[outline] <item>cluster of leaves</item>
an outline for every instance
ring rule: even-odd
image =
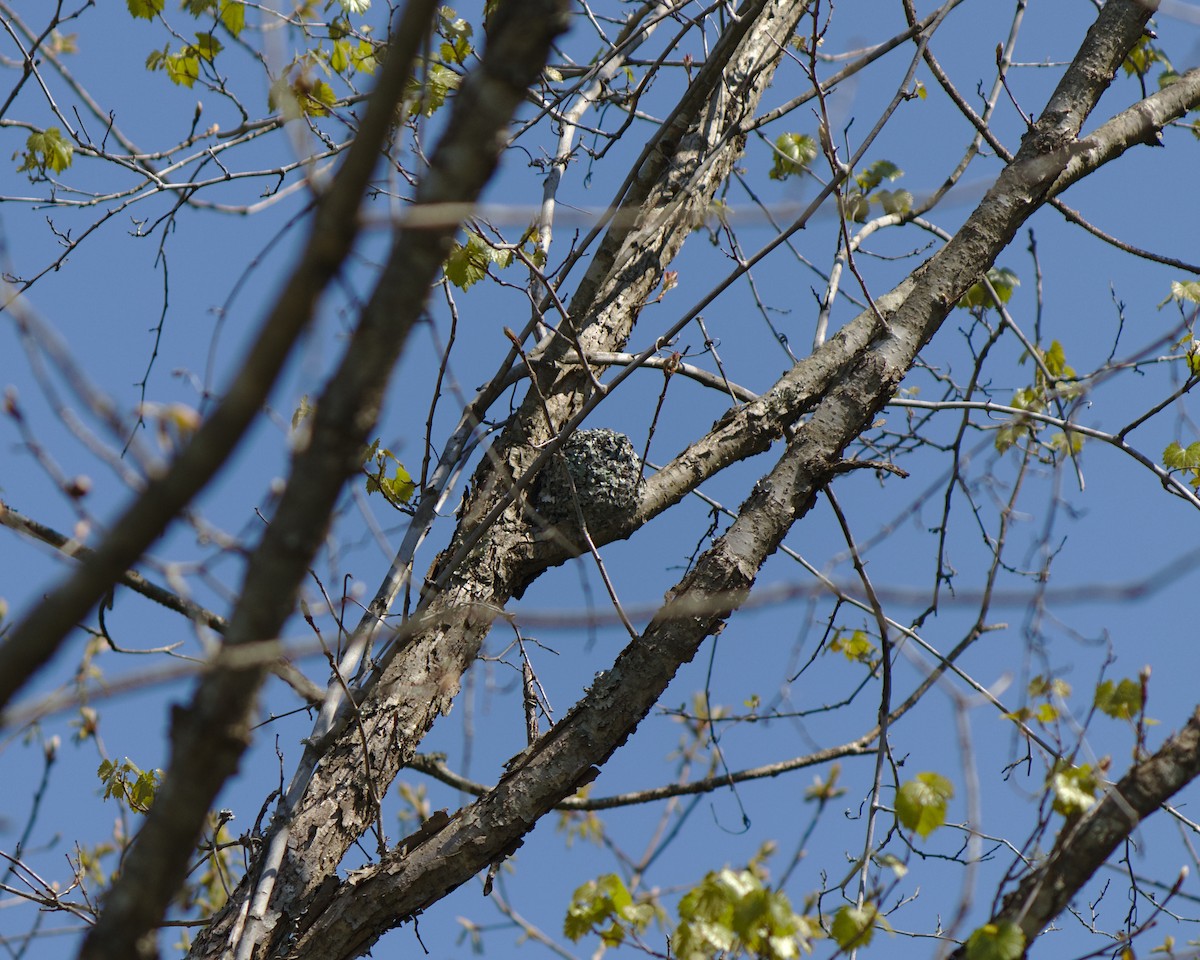
[[[364,456],[363,466],[367,475],[366,488],[368,494],[379,493],[395,507],[400,507],[410,501],[416,489],[416,483],[401,461],[388,449],[380,447],[380,440],[375,440],[367,450]]]
[[[1188,483],[1195,489],[1200,489],[1200,441],[1194,442],[1185,447],[1173,440],[1164,450],[1162,456],[1163,465],[1172,471],[1179,471],[1188,477]],[[1200,281],[1173,281],[1170,286],[1170,295],[1157,305],[1161,308],[1169,303],[1188,304],[1200,304]],[[1200,342],[1189,333],[1176,343],[1175,348],[1184,350],[1184,358],[1191,378],[1200,376]]]
[[[1072,691],[1070,684],[1058,678],[1050,678],[1039,674],[1030,681],[1027,687],[1027,703],[1003,716],[1021,723],[1036,722],[1045,728],[1056,722],[1061,716],[1057,703],[1068,699]]]
[[[106,759],[99,765],[97,775],[103,786],[103,799],[114,799],[136,813],[146,813],[152,804],[161,780],[162,772],[157,769],[143,771],[127,757],[121,763]]]
[[[728,868],[710,873],[682,898],[678,908],[679,921],[672,939],[673,954],[681,960],[698,960],[724,954],[733,955],[746,954],[771,960],[786,960],[797,956],[800,951],[811,952],[811,942],[822,935],[816,920],[794,913],[786,895],[764,885],[761,867],[753,862],[747,869],[735,871]]]
[[[906,214],[912,209],[913,197],[910,191],[879,189],[884,180],[894,181],[903,176],[903,171],[890,161],[880,159],[853,177],[854,184],[842,198],[847,219],[861,223],[869,218],[871,204],[878,204],[885,214]],[[783,181],[794,175],[807,171],[819,152],[817,141],[811,136],[790,132],[779,135],[772,145],[773,165],[768,175],[771,180]]]
[[[774,141],[773,165],[769,175],[770,179],[782,181],[787,179],[791,176],[805,171],[818,154],[818,144],[811,136],[795,133],[783,133]]]
[[[762,861],[771,850],[767,846],[742,870],[727,868],[709,873],[679,900],[678,919],[670,936],[671,955],[682,960],[707,960],[715,956],[735,957],[751,956],[768,960],[789,960],[811,950],[813,941],[824,936],[817,919],[794,912],[786,895],[769,887]],[[603,947],[614,947],[645,931],[651,921],[666,922],[662,910],[647,897],[636,900],[618,875],[607,874],[578,888],[573,895],[564,925],[564,934],[574,942],[591,933],[600,936]],[[837,930],[839,921],[835,916],[833,924]]]
[[[1090,764],[1075,765],[1065,760],[1058,760],[1052,768],[1048,780],[1053,800],[1053,810],[1066,818],[1077,817],[1085,812],[1095,803],[1101,783],[1102,771],[1095,768]]]
[[[878,649],[864,630],[858,629],[847,635],[843,629],[838,628],[830,641],[827,650],[832,653],[840,653],[850,662],[862,663],[874,671],[879,662]]]
[[[1136,76],[1141,83],[1145,93],[1145,79],[1156,65],[1161,66],[1157,78],[1157,86],[1162,89],[1176,82],[1179,78],[1179,74],[1162,48],[1153,42],[1155,38],[1151,33],[1145,33],[1123,62],[1122,66],[1126,76]],[[1200,121],[1194,121],[1186,125],[1196,138],[1200,139]]]
[[[286,119],[296,119],[302,116],[319,117],[328,115],[337,102],[337,97],[329,83],[317,75],[316,70],[325,70],[325,64],[317,52],[311,51],[298,57],[283,74],[271,84],[268,93],[268,108],[273,111],[279,110]]]
[[[1142,714],[1144,707],[1144,695],[1142,683],[1128,678],[1124,678],[1119,681],[1105,680],[1097,685],[1094,698],[1095,707],[1106,715],[1116,719],[1132,721]]]
[[[435,30],[441,40],[438,53],[444,62],[464,65],[473,50],[471,39],[473,35],[473,27],[469,22],[458,16],[453,8],[446,6],[439,8]]]
[[[439,9],[435,30],[440,40],[437,58],[426,62],[420,77],[410,79],[406,95],[409,116],[423,115],[430,118],[445,104],[449,96],[461,83],[461,76],[457,69],[461,68],[474,51],[472,43],[473,27],[469,22],[458,16],[453,8],[444,6]]]
[[[177,50],[172,51],[170,44],[149,54],[145,62],[146,68],[152,72],[163,69],[173,84],[191,88],[200,75],[202,64],[211,64],[224,47],[216,35],[217,26],[223,27],[236,39],[245,28],[245,7],[235,0],[183,0],[181,8],[195,19],[212,17],[212,24],[208,30],[194,33],[195,42],[185,44]],[[126,0],[129,11],[134,18],[152,19],[162,13],[164,0]]]
[[[574,892],[564,923],[564,934],[574,942],[591,933],[598,934],[604,947],[620,946],[630,933],[641,933],[656,916],[655,908],[648,902],[635,902],[632,895],[621,878],[615,874],[606,874],[593,881],[589,881]]]
[[[1168,70],[1174,72],[1169,60],[1162,48],[1153,43],[1153,37],[1147,33],[1142,36],[1123,62],[1122,67],[1126,76],[1146,77],[1155,63],[1161,63]]]
[[[333,71],[346,76],[356,73],[373,74],[378,65],[376,44],[366,36],[355,36],[348,20],[344,18],[338,18],[330,24],[330,40],[332,45],[327,55],[320,51]],[[369,27],[363,27],[362,34],[369,34]]]
[[[223,49],[223,45],[213,33],[197,32],[195,43],[187,44],[177,51],[172,52],[169,45],[160,50],[152,51],[148,56],[145,64],[147,69],[152,72],[164,69],[172,83],[190,88],[199,77],[202,63],[212,63],[219,52]]]
[[[1005,717],[1021,723],[1035,722],[1044,727],[1049,727],[1061,718],[1060,705],[1071,696],[1072,687],[1061,679],[1037,675],[1029,683],[1027,688],[1028,702],[1016,710],[1006,713]],[[1144,688],[1142,680],[1123,678],[1117,681],[1106,679],[1096,685],[1093,697],[1093,707],[1106,716],[1131,722],[1137,720],[1144,724],[1152,724],[1156,722],[1144,716]]]
[[[468,231],[465,245],[455,242],[444,265],[444,273],[447,280],[455,286],[465,291],[485,276],[490,266],[495,265],[501,268],[511,266],[514,256],[511,250],[497,249],[477,234]]]
[[[986,277],[987,282],[981,281],[971,286],[956,304],[957,308],[978,311],[991,309],[996,303],[987,285],[992,287],[1001,304],[1007,304],[1010,300],[1014,289],[1020,285],[1019,277],[1010,269],[993,267],[988,270]]]
[[[453,284],[463,290],[467,290],[486,275],[489,267],[494,264],[502,268],[510,266],[514,254],[508,250],[500,250],[487,243],[481,236],[468,232],[466,245],[455,242],[444,266],[445,277]]]
[[[377,45],[369,38],[369,27],[356,34],[346,16],[338,16],[328,24],[329,49],[320,44],[295,56],[292,62],[271,85],[268,94],[268,105],[271,110],[281,110],[289,120],[301,116],[326,116],[339,100],[326,78],[338,74],[347,77],[357,72],[372,74],[376,68]],[[209,29],[194,34],[195,40],[175,49],[169,44],[150,53],[146,60],[147,70],[165,72],[172,83],[189,88],[199,79],[205,66],[213,64],[224,47],[216,32],[221,27],[236,40],[245,29],[245,5],[238,0],[182,0],[181,8],[195,19],[210,18]],[[127,0],[129,12],[136,18],[152,19],[162,13],[165,0]],[[369,2],[357,0],[341,4],[346,12],[361,13],[369,7]]]
[[[1035,367],[1033,384],[1016,390],[1009,405],[1020,410],[1041,413],[1048,413],[1054,400],[1070,400],[1079,394],[1080,388],[1075,381],[1077,371],[1066,362],[1062,344],[1054,339],[1048,349],[1035,348],[1040,361]],[[1041,421],[1018,417],[998,430],[994,443],[998,452],[1004,453],[1023,436],[1036,437],[1041,431]],[[1078,452],[1084,442],[1080,434],[1054,431],[1044,446],[1053,454],[1070,446],[1071,453]],[[1030,358],[1027,352],[1019,362],[1023,364]]]
[[[74,148],[58,127],[50,127],[43,131],[31,133],[28,137],[22,163],[18,168],[18,172],[29,171],[31,180],[38,176],[45,176],[48,170],[59,174],[71,166]]]
[[[861,223],[869,218],[871,204],[878,204],[885,214],[906,214],[912,209],[913,197],[909,191],[901,189],[897,190],[878,189],[883,180],[894,181],[903,176],[903,171],[890,161],[878,159],[865,170],[854,176],[855,187],[847,191],[843,199],[844,208],[847,219]]]
[[[1103,759],[1098,765],[1084,764],[1077,765],[1065,759],[1058,759],[1048,771],[1047,782],[1055,811],[1067,818],[1079,816],[1090,808],[1096,800],[1108,762]],[[1105,679],[1095,685],[1091,707],[1100,714],[1133,724],[1138,728],[1140,749],[1142,728],[1157,723],[1144,715],[1148,673],[1144,673],[1140,679],[1124,678],[1117,680]],[[1039,675],[1028,684],[1028,703],[1017,710],[1004,714],[1007,718],[1023,723],[1035,722],[1047,728],[1061,718],[1062,706],[1071,694],[1071,686],[1064,681]]]
[[[238,878],[234,871],[233,852],[235,845],[235,839],[224,825],[217,825],[217,818],[210,813],[208,834],[213,837],[212,845],[202,865],[195,871],[180,893],[179,904],[181,908],[202,917],[210,917],[224,905],[228,897],[228,891],[236,885]]]
[[[235,841],[224,825],[226,819],[210,812],[206,832],[213,840],[206,844],[203,861],[191,874],[179,893],[177,901],[181,909],[200,917],[209,917],[225,903],[229,892],[236,884],[233,857]],[[119,762],[105,759],[97,769],[104,800],[114,800],[123,810],[143,816],[153,804],[162,780],[162,771],[158,769],[143,770],[128,757]],[[105,861],[127,848],[130,841],[123,814],[116,822],[112,840],[88,847],[76,846],[76,868],[80,877],[88,877],[98,889],[106,888],[116,876],[105,869]],[[179,946],[185,951],[189,945],[185,939]]]

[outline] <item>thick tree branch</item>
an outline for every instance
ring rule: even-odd
[[[435,276],[449,252],[458,224],[445,221],[437,226],[402,229],[341,363],[317,405],[310,442],[296,457],[285,493],[259,550],[253,555],[226,639],[227,649],[276,637],[293,610],[299,585],[324,537],[335,501],[347,478],[357,471],[393,368],[411,328],[419,316]],[[498,7],[491,20],[488,42],[480,66],[467,77],[455,99],[448,125],[416,192],[415,205],[472,204],[490,178],[507,141],[507,128],[514,111],[544,67],[552,40],[567,27],[567,9],[564,0],[513,2]],[[138,855],[161,859],[162,845],[153,833],[179,821],[185,805],[205,810],[244,747],[261,670],[236,667],[228,662],[204,680],[190,710],[179,717],[173,730],[174,762],[128,864]],[[249,884],[258,876],[252,871],[224,914],[228,924],[215,923],[195,945],[198,955],[213,947],[223,952],[236,942],[239,956],[249,956],[279,918],[264,910],[271,886],[247,913]],[[374,816],[376,784],[366,783],[366,818]],[[198,754],[208,761],[196,764]]]
[[[404,630],[404,643],[393,646],[383,669],[374,676],[359,711],[369,744],[365,759],[359,733],[346,726],[317,769],[291,828],[291,848],[277,880],[277,901],[283,909],[297,914],[322,880],[332,874],[344,852],[372,820],[371,788],[362,781],[364,764],[370,767],[379,785],[389,783],[439,713],[446,711],[498,610],[527,579],[525,567],[534,535],[520,501],[510,505],[457,570],[445,570],[446,587],[423,604],[417,631]],[[753,110],[773,73],[790,32],[806,7],[800,0],[747,3],[728,30],[739,42],[721,40],[706,60],[704,77],[688,88],[678,130],[646,172],[647,180],[637,191],[653,211],[635,229],[621,219],[619,251],[598,295],[580,298],[580,321],[597,332],[584,341],[591,347],[604,350],[624,343],[642,305],[660,281],[662,272],[704,212],[743,147],[739,126]],[[444,561],[466,537],[475,535],[478,523],[540,453],[534,444],[549,438],[540,406],[531,394],[471,483],[474,494]],[[546,361],[542,391],[555,418],[567,419],[586,397],[586,376]]]
[[[426,602],[414,630],[406,630],[363,705],[361,719],[370,736],[365,759],[357,734],[342,737],[323,761],[293,828],[295,840],[278,895],[292,925],[275,928],[276,944],[297,933],[294,947],[340,956],[364,951],[396,919],[426,906],[511,849],[544,812],[569,793],[627,737],[680,665],[744,598],[761,563],[835,473],[842,452],[882,407],[958,298],[991,264],[1023,222],[1042,204],[1070,161],[1084,152],[1075,140],[1084,119],[1144,26],[1147,12],[1141,4],[1112,0],[1104,10],[1046,110],[1009,166],[954,240],[889,296],[875,301],[880,313],[864,314],[782,380],[777,390],[727,417],[725,440],[734,444],[732,424],[742,417],[748,444],[728,454],[730,462],[790,432],[788,447],[772,474],[759,484],[734,525],[676,590],[664,611],[570,715],[518,760],[496,789],[421,844],[407,844],[341,887],[322,885],[371,816],[370,791],[360,778],[364,762],[385,783],[453,695],[496,611],[527,577],[567,554],[533,541],[518,499],[458,567],[441,572],[447,587]],[[594,322],[577,338],[586,351],[620,348],[639,308],[675,249],[651,230],[626,251],[606,253],[602,283],[587,285],[577,300],[598,310],[571,315]],[[496,458],[482,466],[455,543],[469,534],[534,457],[535,444],[548,438],[541,406],[530,399],[496,447]],[[587,395],[586,377],[553,367],[554,350],[568,356],[573,344],[551,340],[541,392],[554,416],[566,418]],[[693,188],[679,182],[676,167],[666,170],[662,196],[668,207]],[[667,474],[657,495],[664,504],[695,484]],[[376,910],[351,916],[350,901],[379,905]],[[613,702],[618,690],[631,701],[619,711]],[[662,226],[652,213],[637,229]],[[644,520],[657,501],[648,487]],[[707,170],[716,163],[699,158],[691,169]]]
[[[204,816],[247,745],[257,691],[264,670],[239,663],[238,649],[274,642],[293,611],[298,588],[324,538],[334,504],[347,478],[356,472],[392,370],[458,228],[453,223],[436,228],[401,230],[341,363],[318,402],[309,444],[296,454],[287,487],[259,548],[252,555],[218,662],[202,682],[189,709],[177,713],[172,726],[172,762],[151,811],[82,953],[86,957],[128,957],[153,953],[143,934],[159,919],[183,876]],[[415,204],[474,201],[492,174],[504,145],[511,115],[543,67],[553,38],[566,28],[564,4],[550,0],[541,4],[504,5],[496,11],[485,59],[462,85],[447,129],[416,192]]]
[[[1052,185],[1078,150],[1074,139],[1089,111],[1142,31],[1149,11],[1139,3],[1113,0],[1104,9],[1024,145],[956,237],[874,313],[850,326],[842,340],[813,358],[813,366],[824,364],[825,375],[800,397],[811,413],[770,475],[759,483],[731,528],[698,563],[693,573],[671,592],[666,606],[640,640],[631,645],[567,718],[510,765],[510,773],[491,794],[466,809],[426,843],[352,876],[324,910],[312,909],[316,924],[298,943],[321,952],[348,943],[352,952],[364,949],[391,918],[419,911],[507,852],[547,810],[578,787],[623,742],[677,670],[745,597],[761,564],[834,473],[842,451],[881,408],[962,293],[985,272],[1022,223],[1045,201]],[[362,903],[381,903],[378,913],[363,915]]]
[[[703,642],[747,596],[762,563],[776,548],[811,493],[810,478],[801,472],[811,452],[804,440],[791,445],[769,476],[759,483],[728,532],[702,557],[692,572],[669,594],[667,603],[640,637],[624,649],[611,670],[601,676],[575,708],[550,731],[507,764],[508,772],[488,795],[466,808],[423,844],[385,856],[379,865],[352,874],[332,896],[320,896],[306,915],[296,943],[297,951],[332,957],[353,957],[365,950],[382,931],[428,907],[488,864],[508,856],[539,818],[597,774],[597,769],[627,738],[654,705],[681,664],[690,660]],[[693,594],[723,597],[723,606],[699,613],[687,602]]]
[[[1153,756],[1134,765],[1119,782],[1108,789],[1100,800],[1077,821],[1065,824],[1048,856],[1039,862],[1006,897],[992,923],[1012,922],[1020,927],[1026,938],[1026,949],[1095,874],[1116,848],[1130,836],[1142,820],[1157,810],[1186,785],[1200,775],[1200,708],[1196,709],[1182,731],[1167,741]],[[965,946],[952,953],[951,960],[964,960]]]

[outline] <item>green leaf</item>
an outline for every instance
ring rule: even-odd
[[[849,637],[845,637],[839,628],[829,645],[829,651],[842,653],[848,661],[861,663],[873,667],[876,661],[877,648],[871,641],[867,633],[862,630],[855,630]]]
[[[354,66],[359,72],[369,75],[374,74],[377,64],[376,55],[376,46],[370,41],[365,39],[359,41],[358,45],[351,54],[351,59]]]
[[[162,12],[164,4],[164,0],[126,0],[128,10],[133,17],[151,20],[158,14]]]
[[[992,285],[1002,303],[1009,303],[1014,288],[1020,285],[1019,277],[1009,268],[992,268],[987,271],[987,279]],[[993,307],[993,300],[981,281],[970,287],[959,300],[956,306],[963,309],[981,308],[986,309]]]
[[[1030,698],[1047,697],[1058,697],[1064,699],[1070,697],[1072,689],[1069,683],[1057,677],[1048,677],[1039,673],[1030,681],[1027,688]]]
[[[1183,302],[1200,303],[1200,281],[1172,281],[1170,285],[1170,295],[1157,305],[1159,309],[1171,302]]]
[[[1099,783],[1090,765],[1085,764],[1075,767],[1066,766],[1063,762],[1059,762],[1051,775],[1050,786],[1054,797],[1053,809],[1064,816],[1074,816],[1087,811],[1095,802]]]
[[[393,477],[381,480],[380,485],[383,491],[392,499],[406,504],[411,498],[416,488],[416,484],[409,473],[403,465],[397,462]]]
[[[988,923],[973,932],[967,941],[965,952],[966,960],[1017,960],[1023,955],[1026,942],[1025,936],[1019,927],[1010,921],[1003,921],[998,924]]]
[[[44,131],[31,133],[26,140],[26,149],[23,162],[18,171],[35,171],[44,175],[48,169],[56,173],[61,173],[72,164],[73,146],[62,135],[58,127],[50,127]]]
[[[1094,700],[1095,706],[1106,715],[1118,719],[1131,720],[1143,710],[1142,688],[1140,683],[1126,678],[1115,684],[1110,680],[1106,680],[1097,685]]]
[[[672,955],[682,960],[705,960],[721,954],[746,955],[773,960],[791,960],[810,948],[811,941],[821,936],[819,924],[794,912],[785,894],[766,888],[752,863],[750,869],[736,870],[728,868],[709,874],[681,899],[678,910],[680,921],[671,939]]]
[[[287,119],[295,119],[301,115],[316,116],[327,116],[330,110],[336,103],[336,97],[331,87],[324,80],[311,78],[307,73],[300,73],[291,79],[281,78],[275,81],[269,90],[268,99],[269,108],[273,110],[278,109]]]
[[[1042,353],[1043,362],[1051,376],[1055,378],[1074,375],[1074,371],[1066,364],[1064,351],[1061,342],[1053,340],[1049,349]],[[1000,292],[998,287],[996,292]]]
[[[784,180],[807,169],[818,153],[817,142],[810,136],[794,133],[786,133],[779,136],[774,143],[773,165],[768,177],[774,180]]]
[[[429,67],[423,83],[414,78],[410,82],[406,93],[410,100],[409,115],[414,116],[420,112],[429,117],[443,106],[451,90],[456,89],[461,82],[461,76],[443,65],[435,63]]]
[[[245,9],[242,4],[233,0],[225,0],[220,9],[219,18],[227,30],[235,37],[239,36],[245,25]]]
[[[997,430],[994,442],[995,449],[1000,453],[1006,453],[1020,437],[1026,428],[1022,425],[1018,424],[1010,424],[1002,427]]]
[[[195,48],[189,46],[179,53],[168,55],[164,60],[164,65],[169,78],[174,84],[191,88],[199,75],[199,68],[200,58],[195,52]]]
[[[878,199],[885,213],[902,215],[907,213],[912,209],[913,197],[909,191],[901,189],[896,191],[880,190],[874,194],[875,199]]]
[[[955,794],[951,781],[934,772],[921,772],[913,779],[903,784],[898,791],[895,806],[897,816],[903,826],[925,838],[945,822],[947,802]]]
[[[416,484],[405,467],[391,451],[386,449],[379,450],[377,440],[367,452],[364,461],[364,465],[373,459],[375,463],[374,471],[368,468],[366,486],[367,494],[380,493],[394,505],[408,502],[412,497],[416,489]],[[389,463],[395,464],[392,476],[388,476],[386,471]]]
[[[831,925],[831,934],[838,946],[844,950],[866,946],[870,943],[874,933],[875,923],[878,917],[878,909],[869,902],[862,907],[846,905],[838,910]]]
[[[845,216],[852,221],[861,223],[865,222],[869,214],[869,201],[863,194],[855,192],[847,195],[844,204]]]
[[[317,79],[308,84],[300,97],[301,108],[309,115],[318,116],[325,116],[329,114],[329,109],[335,105],[337,99],[330,85],[323,80]]]
[[[855,176],[855,180],[864,194],[871,192],[885,180],[893,181],[904,175],[903,171],[890,161],[884,160],[875,161],[870,167]]]
[[[463,290],[467,290],[486,275],[488,267],[493,264],[503,268],[511,264],[513,255],[511,250],[497,250],[476,234],[468,232],[466,245],[454,244],[444,266],[445,276],[451,283]]]
[[[198,57],[208,62],[212,62],[215,57],[223,48],[223,46],[218,38],[211,33],[196,33],[197,41],[193,46]]]
[[[576,942],[590,932],[597,931],[607,946],[616,946],[624,940],[626,925],[637,930],[645,929],[654,912],[634,905],[632,897],[622,879],[617,874],[606,874],[579,887],[574,893],[564,921],[564,935]]]
[[[1163,51],[1152,44],[1152,37],[1148,34],[1143,34],[1123,62],[1122,66],[1127,76],[1136,74],[1140,77],[1145,76],[1155,63],[1163,63],[1170,70],[1170,62]]]
[[[345,73],[352,67],[351,54],[351,45],[349,41],[343,38],[338,40],[334,43],[329,55],[330,68],[339,73]]]
[[[1032,715],[1041,725],[1049,725],[1058,719],[1060,715],[1058,710],[1052,703],[1042,703]]]
[[[1162,457],[1164,465],[1170,469],[1194,471],[1200,470],[1200,441],[1189,444],[1188,448],[1184,448],[1177,442],[1173,442],[1164,449]]]
[[[127,757],[120,765],[110,760],[103,760],[97,771],[97,775],[104,787],[103,799],[115,799],[135,812],[144,813],[148,811],[154,800],[157,790],[161,783],[161,771],[155,770],[143,771]]]

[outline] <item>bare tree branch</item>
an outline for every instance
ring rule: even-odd
[[[408,6],[357,136],[338,174],[318,204],[307,244],[227,393],[162,478],[154,478],[114,524],[91,558],[15,625],[0,648],[0,711],[7,705],[16,691],[52,657],[71,629],[97,604],[116,579],[130,568],[222,466],[259,411],[300,333],[306,328],[321,293],[340,268],[358,234],[357,211],[390,128],[394,106],[402,99],[412,66],[435,3],[419,0]]]

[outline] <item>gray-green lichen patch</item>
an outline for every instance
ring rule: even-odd
[[[576,431],[544,469],[535,509],[548,521],[565,529],[577,528],[577,502],[590,533],[599,534],[634,514],[643,486],[641,461],[628,436],[606,428]]]

